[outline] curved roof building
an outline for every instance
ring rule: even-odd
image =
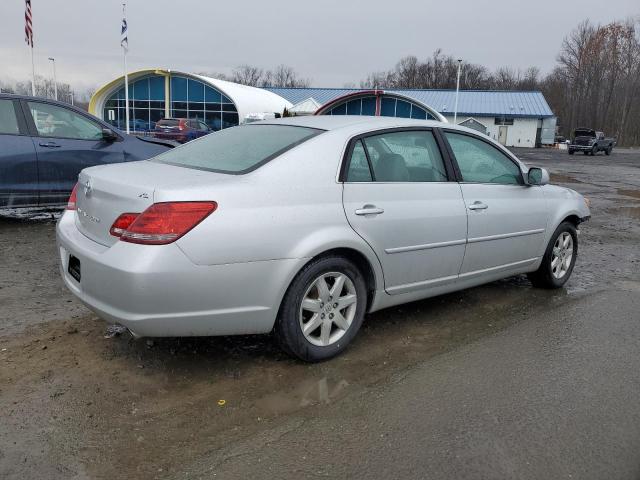
[[[252,87],[195,74],[162,69],[145,69],[128,74],[129,86],[130,130],[135,131],[149,131],[159,119],[168,117],[197,119],[208,124],[214,131],[242,123],[250,113],[280,113],[292,107],[292,103],[277,94],[264,89]],[[125,128],[125,100],[124,77],[120,76],[97,90],[91,99],[88,111],[119,128]]]
[[[446,118],[437,111],[424,103],[401,93],[382,90],[361,90],[359,91],[351,92],[333,99],[321,106],[314,114],[319,115],[363,115],[397,117],[436,120],[447,122]]]

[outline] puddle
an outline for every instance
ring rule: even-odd
[[[585,183],[579,180],[578,180],[573,177],[563,174],[550,173],[550,178],[551,182],[564,183]]]
[[[640,200],[640,190],[622,189],[616,189],[618,195],[626,196],[635,198],[639,200]]]
[[[305,407],[323,404],[329,404],[344,396],[347,392],[349,383],[346,379],[335,380],[328,377],[324,377],[318,380],[310,379],[305,379],[300,382],[292,389],[281,392],[276,392],[266,395],[258,402],[262,410],[272,414],[278,414],[289,413]]]
[[[629,217],[636,219],[640,219],[640,206],[638,207],[618,207],[609,209],[607,210],[611,212],[616,214],[620,214],[624,216]]]

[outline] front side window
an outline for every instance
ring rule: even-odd
[[[216,133],[204,136],[198,140],[168,151],[156,157],[152,161],[185,167],[217,172],[221,173],[242,174],[251,171],[288,150],[323,132],[319,129],[281,125],[270,125],[247,125],[221,130]]]
[[[36,102],[27,102],[39,136],[46,137],[64,138],[88,140],[98,140],[103,138],[101,125],[93,122],[81,115],[73,111],[59,106]]]
[[[2,99],[4,100],[0,100],[0,134],[19,134],[19,130],[17,117],[15,112],[14,103],[12,100],[6,100]]]
[[[372,177],[375,182],[440,182],[447,181],[447,177],[444,163],[432,131],[409,131],[391,132],[367,137],[363,140],[367,150],[373,171]]]
[[[523,184],[521,171],[517,164],[495,147],[480,139],[467,135],[450,132],[444,133],[452,149],[462,175],[463,182],[510,184]]]

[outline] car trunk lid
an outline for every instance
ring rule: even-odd
[[[76,225],[85,236],[105,246],[110,246],[119,240],[109,232],[114,221],[123,213],[140,213],[154,203],[154,194],[159,188],[168,187],[196,185],[205,181],[215,181],[215,177],[228,177],[221,175],[158,163],[146,161],[128,163],[88,168],[80,172],[77,193],[77,208]]]

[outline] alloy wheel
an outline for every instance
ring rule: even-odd
[[[353,282],[348,276],[340,272],[329,272],[318,276],[311,284],[305,293],[301,303],[299,315],[299,324],[305,338],[315,346],[327,346],[333,344],[343,337],[350,327],[355,316],[357,304],[357,293]]]
[[[570,268],[573,257],[573,237],[569,232],[565,231],[558,236],[554,244],[551,260],[551,269],[553,276],[557,279],[563,278],[567,273]]]

